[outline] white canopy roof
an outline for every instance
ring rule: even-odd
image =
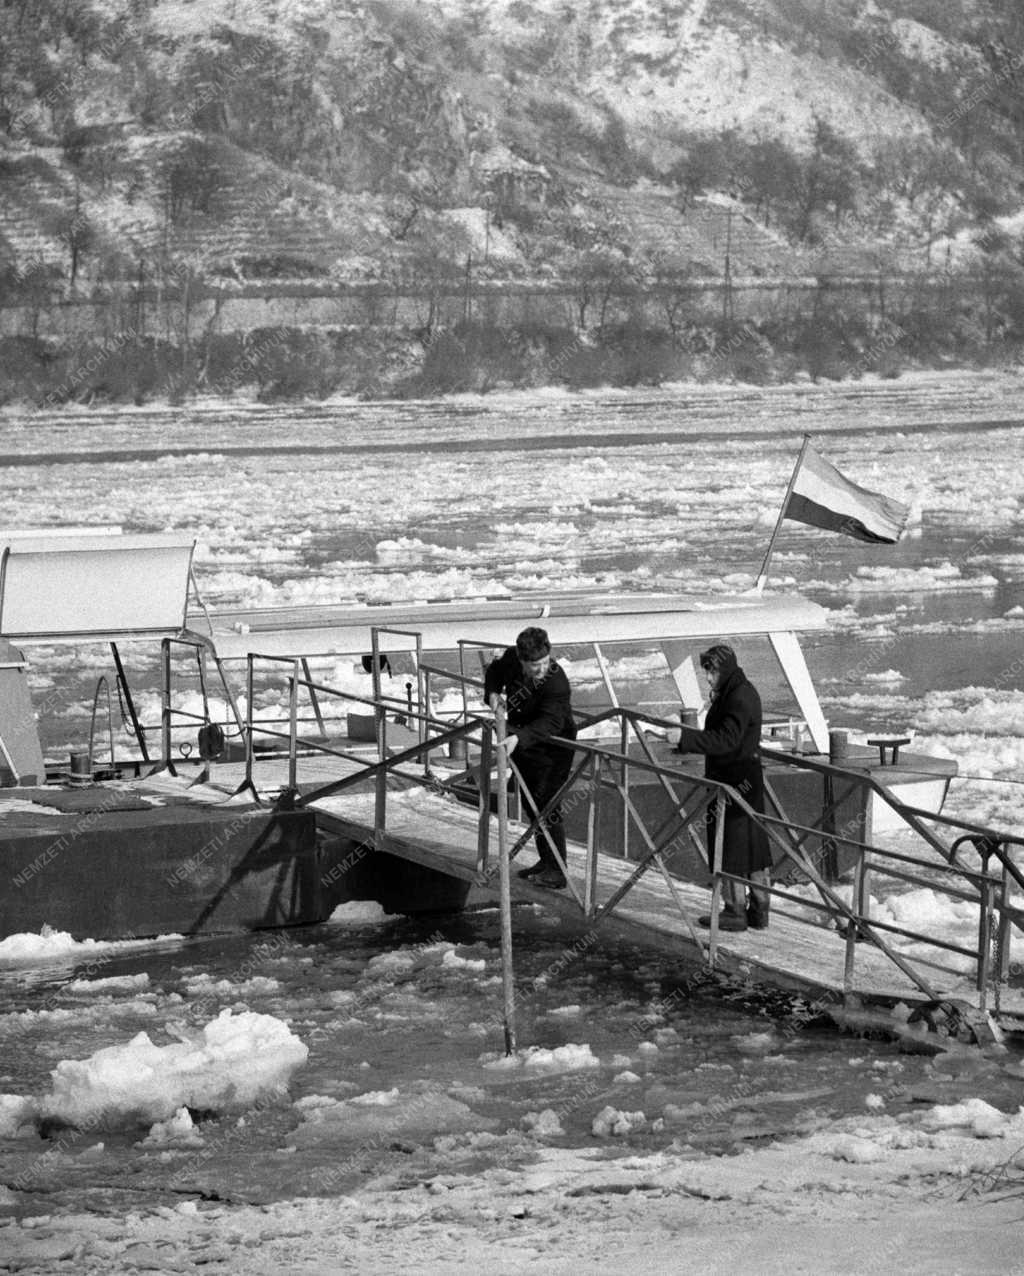
[[[0,634],[18,644],[180,634],[185,622],[194,538],[180,534],[120,535],[104,529],[60,529],[53,532],[0,533]]]

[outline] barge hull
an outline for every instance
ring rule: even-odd
[[[315,816],[310,811],[276,812],[253,805],[218,809],[185,805],[139,809],[87,810],[76,816],[8,815],[0,845],[0,935],[39,930],[44,924],[82,938],[118,939],[166,934],[223,933],[312,923],[321,919],[322,907]],[[18,796],[30,797],[32,790],[21,789]]]

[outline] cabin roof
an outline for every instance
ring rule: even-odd
[[[0,533],[0,635],[19,644],[175,636],[190,632],[210,640],[223,659],[240,659],[253,652],[269,655],[361,654],[371,650],[373,628],[388,630],[378,635],[381,651],[410,650],[419,642],[424,650],[452,649],[463,643],[494,647],[511,643],[519,629],[533,624],[547,628],[555,645],[720,638],[825,629],[828,611],[799,595],[644,593],[604,593],[558,592],[510,597],[373,605],[347,603],[255,608],[208,609],[189,597],[195,539],[181,533],[125,535],[116,528]]]
[[[117,639],[138,636],[169,636],[180,633],[185,623],[194,538],[180,534],[122,535],[114,529],[56,529],[52,531],[0,533],[0,635],[19,644]]]
[[[519,630],[532,624],[546,628],[555,647],[595,642],[608,644],[673,639],[694,639],[826,629],[828,622],[826,608],[799,596],[713,595],[650,593],[602,595],[567,593],[521,595],[514,598],[353,606],[322,605],[213,612],[204,630],[204,617],[193,617],[195,629],[208,633],[222,659],[242,658],[251,651],[269,655],[359,654],[371,650],[373,627],[389,629],[379,634],[380,651],[411,650],[418,634],[424,650],[453,649],[461,642],[494,647],[510,644]]]

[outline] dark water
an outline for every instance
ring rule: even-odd
[[[647,1118],[641,1128],[597,1140],[612,1148],[640,1151],[672,1147],[685,1156],[730,1154],[760,1142],[795,1136],[872,1105],[893,1112],[979,1094],[1011,1111],[1019,1100],[1019,1077],[977,1052],[951,1066],[900,1052],[893,1043],[841,1035],[799,997],[767,992],[551,922],[530,906],[514,918],[519,1048],[588,1045],[599,1066],[574,1071],[486,1068],[503,1050],[498,925],[495,911],[387,922],[367,929],[327,926],[257,936],[195,941],[90,961],[78,974],[93,979],[149,973],[149,986],[140,993],[87,994],[68,990],[68,965],[0,974],[3,1091],[25,1095],[48,1090],[50,1070],[62,1059],[84,1057],[142,1031],[164,1046],[229,1006],[281,1017],[310,1048],[308,1063],[295,1074],[287,1099],[249,1109],[240,1127],[237,1113],[194,1113],[201,1147],[140,1147],[147,1126],[45,1131],[47,1138],[0,1142],[2,1181],[32,1183],[31,1211],[66,1206],[174,1203],[182,1193],[225,1199],[259,1200],[353,1190],[370,1174],[390,1173],[420,1183],[445,1167],[528,1164],[536,1143],[523,1127],[528,1114],[552,1110],[562,1131],[545,1141],[564,1147],[594,1144],[593,1119],[607,1106]],[[371,1109],[368,1123],[343,1122],[313,1133],[301,1122],[302,1099],[394,1091],[407,1107]],[[442,963],[446,944],[464,960],[486,963],[482,971]],[[254,991],[253,978],[278,982]]]

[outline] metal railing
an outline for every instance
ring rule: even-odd
[[[743,795],[729,785],[685,775],[679,768],[657,764],[641,730],[634,732],[646,755],[645,759],[576,741],[574,748],[602,754],[602,766],[618,765],[624,778],[631,769],[654,776],[679,803],[679,832],[691,834],[712,802],[732,802],[768,836],[776,862],[789,861],[816,890],[818,899],[809,899],[775,885],[767,888],[773,899],[813,911],[826,923],[838,923],[845,933],[844,990],[848,995],[854,989],[857,941],[870,941],[930,1000],[938,997],[926,971],[933,968],[962,980],[963,973],[930,956],[909,958],[887,943],[886,935],[968,958],[974,967],[980,1007],[986,1009],[988,993],[994,984],[995,1009],[999,1010],[999,993],[1009,974],[1009,942],[1013,929],[1024,930],[1024,909],[1013,900],[1013,889],[1024,890],[1024,872],[1019,862],[1024,838],[903,803],[872,776],[788,753],[762,749],[765,758],[784,766],[810,769],[841,780],[888,805],[934,854],[933,859],[863,842],[842,829],[801,824],[789,818],[767,784],[775,814],[756,812]],[[949,939],[871,917],[868,890],[870,872],[929,888],[978,908],[977,944],[970,948]],[[848,903],[820,871],[810,849],[819,842],[819,857],[829,843],[848,847],[855,856],[852,900]],[[722,821],[718,820],[716,842],[710,849],[708,866],[713,885],[707,960],[715,964],[718,908],[722,882],[745,880],[722,870]],[[590,719],[594,724],[608,718],[627,718],[632,725],[671,729],[675,723],[621,708]],[[655,859],[672,846],[664,839],[642,858],[630,879],[602,909],[608,912]],[[624,782],[614,785],[647,843],[651,842]],[[959,848],[969,842],[983,855],[979,871],[958,860]],[[930,820],[960,835],[946,843],[925,822]],[[998,861],[999,872],[989,871],[989,860]]]
[[[1010,934],[1024,929],[1024,913],[1013,894],[1024,889],[1023,838],[931,812],[899,800],[871,775],[765,746],[761,754],[774,764],[817,772],[831,782],[831,800],[823,800],[818,823],[803,824],[788,817],[770,783],[766,785],[768,811],[756,811],[736,788],[657,760],[647,733],[671,730],[677,723],[620,706],[592,715],[576,714],[582,725],[611,730],[608,739],[554,739],[577,756],[566,782],[539,811],[522,784],[522,825],[509,833],[505,853],[509,864],[534,836],[545,836],[567,879],[568,894],[594,924],[611,915],[651,868],[657,869],[693,943],[712,967],[719,951],[718,913],[724,883],[745,880],[722,869],[723,820],[714,820],[716,835],[709,848],[704,833],[712,809],[731,802],[766,833],[777,865],[785,861],[815,890],[812,898],[777,884],[765,886],[781,915],[810,925],[836,927],[844,933],[843,990],[849,997],[857,986],[858,951],[881,953],[923,997],[935,1001],[940,994],[935,974],[963,979],[963,971],[946,964],[952,956],[971,962],[982,1009],[993,991],[996,1011],[1008,976]],[[388,781],[393,775],[449,794],[472,773],[478,809],[476,868],[481,881],[493,880],[492,824],[507,818],[508,789],[492,777],[504,722],[482,710],[471,711],[468,696],[482,685],[466,673],[463,660],[457,673],[417,661],[418,706],[381,693],[378,661],[382,650],[374,641],[375,694],[367,697],[313,680],[298,658],[251,655],[247,671],[246,782],[253,790],[253,738],[256,731],[287,741],[289,798],[302,806],[370,782],[375,788],[375,835],[386,834]],[[973,946],[871,916],[869,886],[873,875],[929,888],[978,909],[977,944]],[[321,740],[299,739],[301,691],[326,701],[332,698],[371,710],[375,716],[374,758]],[[867,843],[852,826],[835,828],[836,808],[854,793],[864,802],[875,796],[923,840],[932,857]],[[632,866],[625,878],[617,868],[611,888],[602,899],[605,858],[600,847],[598,809],[602,794],[613,790],[622,802],[624,847],[633,828],[644,847]],[[684,847],[700,852],[712,883],[710,928],[703,934],[695,925],[671,866],[672,853]],[[586,802],[586,842],[581,887],[572,879],[552,840],[546,821],[557,804],[566,812]],[[253,710],[254,667],[261,660],[288,668],[288,722],[259,720]],[[299,755],[327,754],[354,765],[349,775],[299,791]],[[464,703],[453,722],[432,712],[431,687],[441,677],[461,685]],[[852,896],[848,901],[820,868],[828,850],[839,847],[852,862]],[[653,828],[636,795],[636,781],[653,781],[668,799],[668,814]],[[439,777],[431,767],[431,756],[441,751],[465,755],[467,766],[451,777]],[[414,743],[391,749],[388,723],[397,711],[417,734]],[[894,941],[928,947],[928,955],[909,956],[894,945]],[[963,848],[969,844],[980,853],[981,868],[963,862]],[[930,825],[937,824],[954,836],[946,842]],[[508,774],[518,780],[514,756],[508,760]]]
[[[776,795],[771,795],[779,824],[806,837],[848,846],[854,854],[854,901],[861,921],[857,934],[847,933],[848,965],[852,965],[852,947],[858,937],[878,941],[878,931],[893,932],[913,941],[972,958],[975,967],[980,1009],[986,1009],[990,987],[995,996],[994,1009],[999,1009],[999,994],[1009,975],[1012,928],[1024,929],[1024,908],[1014,901],[1014,890],[1024,893],[1024,837],[901,801],[871,774],[763,748],[763,757],[799,769],[817,772],[847,786],[823,813],[822,823],[827,825],[837,806],[852,793],[861,792],[866,800],[873,798],[896,814],[903,825],[926,845],[934,859],[867,843],[822,825],[803,828],[789,820]],[[970,949],[934,935],[926,935],[870,917],[868,905],[870,881],[872,874],[937,891],[978,908],[977,944]],[[981,860],[980,869],[961,862],[961,848],[971,844]],[[947,841],[929,825],[934,825],[952,835]],[[992,859],[999,865],[995,873],[989,869]]]
[[[201,638],[165,637],[161,642],[161,759],[154,770],[164,770],[176,775],[175,759],[172,755],[172,738],[174,728],[184,723],[197,724],[202,728],[211,726],[206,660],[212,656],[218,669],[228,702],[235,719],[235,730],[241,735],[244,730],[237,704],[225,677],[221,665],[208,641]],[[194,653],[204,712],[199,714],[174,706],[174,686],[172,653],[175,648],[183,648]],[[181,747],[180,757],[186,760],[191,756],[193,746],[189,743]],[[135,731],[142,742],[147,728],[136,721]],[[200,779],[209,773],[205,765]]]

